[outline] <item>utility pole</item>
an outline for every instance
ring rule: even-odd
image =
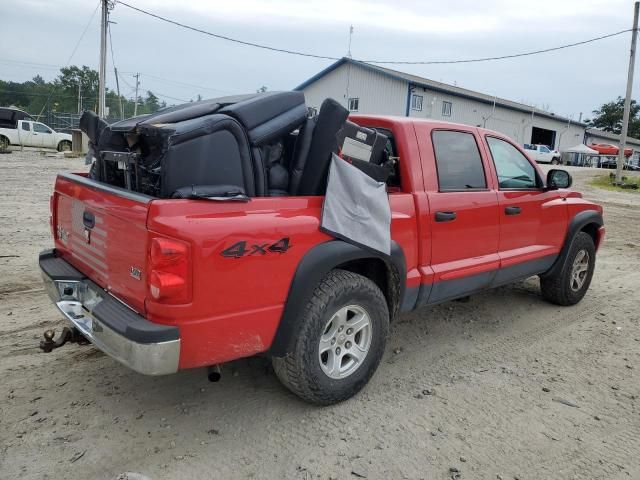
[[[628,130],[633,78],[634,73],[635,57],[638,23],[638,18],[640,2],[636,1],[634,5],[634,15],[632,35],[628,73],[626,92],[621,133],[616,172],[616,183],[621,183],[625,156],[624,151]]]
[[[82,113],[82,98],[81,94],[82,90],[82,84],[80,80],[78,87],[78,114]]]
[[[102,118],[106,117],[106,95],[105,91],[106,69],[106,58],[107,38],[108,18],[109,0],[102,0],[101,25],[100,52],[99,75],[98,109],[98,115]]]
[[[117,69],[114,65],[114,70],[116,82],[116,86],[119,104],[119,108],[120,112],[121,120],[124,120],[124,115],[122,98],[120,94],[119,82],[118,71],[117,73]]]
[[[352,58],[351,47],[352,41],[352,37],[354,32],[354,28],[353,25],[350,25],[349,34],[349,40],[347,57],[350,58]]]
[[[135,93],[134,112],[134,117],[137,116],[138,99],[139,75],[139,73],[136,74],[132,76],[134,76],[136,80],[135,87]]]

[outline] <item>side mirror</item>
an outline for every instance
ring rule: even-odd
[[[563,170],[555,169],[551,169],[547,174],[547,189],[552,190],[563,188],[567,188],[571,187],[572,183],[572,177],[567,171]]]

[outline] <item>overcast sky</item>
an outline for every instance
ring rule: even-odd
[[[571,43],[632,27],[632,0],[539,0],[526,2],[509,0],[450,0],[446,1],[394,0],[126,0],[131,4],[195,27],[252,42],[339,58],[347,53],[350,23],[354,25],[352,56],[356,59],[404,60],[445,60],[504,55]],[[177,102],[171,98],[188,100],[200,94],[206,98],[228,93],[251,92],[264,85],[271,90],[289,90],[332,63],[328,60],[310,59],[242,46],[188,31],[117,5],[111,13],[114,55],[117,68],[122,72],[122,94],[132,96],[133,72],[141,72],[141,89],[151,90],[170,104]],[[631,32],[596,43],[519,59],[457,65],[389,66],[393,68],[500,97],[548,108],[557,114],[577,119],[581,111],[587,119],[594,108],[624,93]],[[0,0],[0,79],[24,82],[39,73],[48,80],[57,75],[56,65],[65,65],[95,8],[98,0]],[[70,63],[98,67],[99,39],[99,12],[97,12]],[[112,71],[107,80],[108,87],[116,89]],[[634,96],[639,97],[640,77],[634,83]],[[18,65],[17,61],[47,65]]]

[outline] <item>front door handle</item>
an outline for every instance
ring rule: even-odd
[[[95,225],[95,218],[94,214],[88,211],[84,211],[83,214],[83,225],[89,229],[93,229]]]
[[[436,212],[435,217],[435,221],[438,222],[445,222],[452,221],[456,219],[456,212]]]
[[[521,208],[517,206],[509,206],[505,208],[505,214],[508,215],[519,215],[521,212]]]

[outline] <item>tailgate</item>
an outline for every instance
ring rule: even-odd
[[[57,178],[52,204],[52,217],[55,245],[59,255],[95,282],[138,312],[143,313],[146,293],[146,279],[145,275],[147,244],[147,231],[146,227],[147,213],[151,197],[96,182],[82,175],[70,174],[60,174]]]

